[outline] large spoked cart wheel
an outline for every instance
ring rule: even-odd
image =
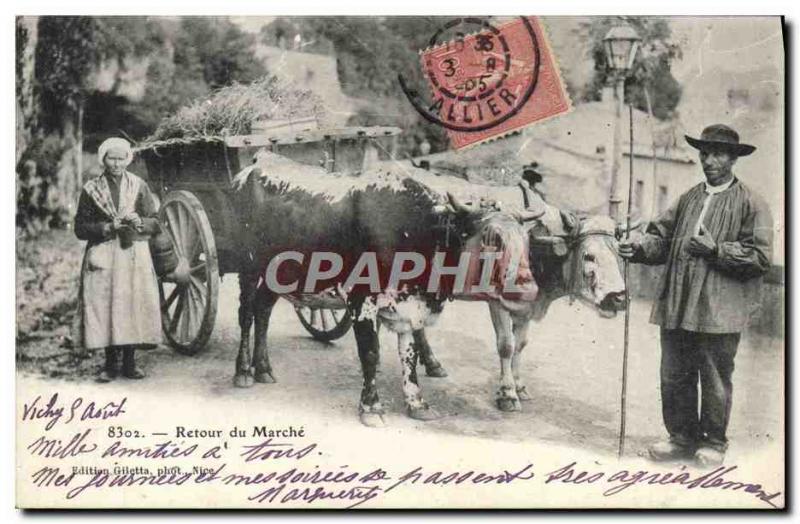
[[[317,308],[306,306],[296,306],[295,309],[297,316],[304,327],[317,341],[330,342],[339,338],[346,334],[352,325],[352,319],[346,309],[329,309],[321,307]]]
[[[204,348],[211,335],[216,317],[219,288],[219,272],[216,246],[208,217],[201,203],[191,192],[179,190],[167,194],[160,208],[159,219],[163,230],[171,239],[178,261],[176,269],[159,279],[163,331],[171,346],[180,353],[194,355]]]

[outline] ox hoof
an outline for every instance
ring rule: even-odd
[[[496,401],[498,407],[501,411],[508,412],[521,411],[521,405],[519,399],[511,398],[498,398]]]
[[[272,373],[268,372],[259,372],[261,373],[256,373],[254,378],[255,382],[267,384],[271,384],[277,382]]]
[[[383,416],[384,412],[383,408],[380,402],[377,402],[371,405],[366,405],[362,403],[359,406],[359,417],[362,424],[368,427],[385,427],[386,424]]]
[[[252,375],[246,374],[236,374],[233,381],[235,387],[244,388],[251,387],[254,383],[254,379]]]
[[[435,420],[441,418],[441,415],[438,411],[428,406],[416,408],[410,407],[407,408],[408,416],[413,419],[417,420],[428,421]]]
[[[426,375],[429,377],[440,378],[444,378],[448,376],[447,372],[442,365],[437,363],[436,365],[425,366],[426,370]]]
[[[528,401],[532,400],[532,397],[525,386],[521,386],[517,388],[517,395],[520,401]]]
[[[385,427],[386,425],[383,415],[379,413],[369,412],[362,412],[358,415],[362,424],[368,427]]]

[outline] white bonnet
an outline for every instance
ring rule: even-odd
[[[104,160],[105,156],[110,149],[118,149],[126,152],[126,166],[130,164],[133,159],[133,153],[129,142],[123,138],[113,137],[107,139],[99,146],[97,155],[100,166],[104,168]]]

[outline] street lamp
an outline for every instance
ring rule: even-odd
[[[604,48],[609,67],[612,71],[627,74],[633,66],[633,62],[641,40],[635,30],[631,27],[627,25],[612,27],[603,39]]]
[[[634,61],[641,39],[633,28],[627,25],[622,25],[611,28],[603,40],[603,44],[609,69],[615,86],[616,108],[614,130],[613,155],[611,171],[611,187],[609,203],[609,215],[618,222],[620,221],[620,206],[621,200],[619,182],[619,170],[621,162],[621,118],[623,109],[625,80],[631,73]]]
[[[617,223],[621,223],[620,208],[621,198],[619,194],[619,170],[621,162],[621,117],[623,108],[625,79],[630,75],[640,40],[639,35],[629,26],[623,25],[612,28],[606,35],[603,42],[609,68],[616,87],[616,113],[615,117],[613,153],[609,207],[610,215]],[[627,369],[629,342],[630,300],[626,300],[624,335],[623,364],[622,365],[620,423],[618,456],[621,458],[624,454],[626,415]],[[633,185],[633,122],[631,108],[630,159],[630,184]],[[626,239],[630,238],[631,189],[629,186],[628,218],[627,216]],[[626,260],[624,266],[624,275],[625,289],[628,289],[629,266]]]

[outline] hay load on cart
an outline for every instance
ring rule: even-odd
[[[302,176],[323,177],[331,173],[357,174],[368,168],[370,164],[392,156],[399,129],[390,127],[328,127],[322,105],[312,93],[293,89],[274,79],[265,79],[247,86],[239,85],[223,88],[208,100],[191,104],[164,120],[153,135],[136,148],[146,165],[148,183],[160,200],[159,216],[163,234],[151,243],[159,280],[163,329],[167,340],[178,351],[192,355],[204,348],[210,338],[216,317],[220,277],[228,273],[237,273],[246,267],[242,221],[234,204],[233,178],[240,170],[250,164],[258,151],[265,151],[286,159],[286,169],[300,170]],[[321,297],[318,302],[296,304],[296,312],[304,328],[317,340],[332,341],[346,334],[351,324],[342,302]]]

